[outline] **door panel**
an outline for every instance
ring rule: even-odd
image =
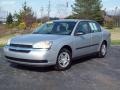
[[[92,33],[92,45],[93,45],[95,46],[91,47],[93,52],[96,52],[98,50],[100,42],[101,42],[101,38],[102,36],[101,32],[97,32],[99,33]]]
[[[75,31],[75,36],[74,37],[75,41],[74,39],[75,54],[76,57],[80,57],[79,56],[91,53],[91,37],[90,28],[88,24],[88,22],[84,21],[83,21],[79,23]],[[83,34],[84,35],[79,35],[79,34]]]
[[[75,43],[75,56],[78,57],[82,55],[88,54],[91,53],[91,46],[90,48],[91,42],[91,34],[85,34],[87,35],[75,36],[75,41],[74,39]]]
[[[99,25],[97,24],[99,23],[93,22],[89,22],[89,23],[91,30],[91,38],[92,42],[91,42],[93,46],[91,48],[93,52],[97,52],[99,47],[99,45],[102,39],[102,33]]]

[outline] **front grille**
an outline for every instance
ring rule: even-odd
[[[26,62],[31,63],[48,63],[48,61],[46,60],[33,60],[23,59],[11,57],[5,56],[6,58],[12,60],[21,62],[25,62],[28,63]]]
[[[18,44],[11,44],[9,45],[13,47],[26,48],[32,48],[32,45],[28,45]]]
[[[21,50],[13,49],[9,49],[10,51],[17,52],[28,53],[31,51],[29,50]]]

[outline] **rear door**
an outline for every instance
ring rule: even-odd
[[[99,45],[102,39],[102,34],[100,25],[96,22],[92,21],[90,21],[89,24],[91,31],[91,37],[92,41],[91,44],[92,42],[91,46],[92,44],[91,50],[92,48],[92,52],[97,52],[98,51]]]
[[[75,48],[75,57],[79,57],[79,56],[91,53],[91,46],[90,48],[91,44],[91,36],[90,29],[89,25],[87,21],[81,21],[78,25],[75,31],[74,36],[75,38],[74,42],[75,46],[74,44]],[[80,35],[77,34],[80,33],[84,33]]]

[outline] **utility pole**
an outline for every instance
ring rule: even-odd
[[[107,12],[106,7],[103,12],[104,22],[103,21],[104,25],[106,23],[106,19],[105,19],[107,15]]]
[[[2,20],[1,15],[1,6],[0,9],[0,25],[1,23],[1,18]]]
[[[117,17],[117,11],[118,7],[115,7],[114,17],[115,21],[115,26],[118,26],[117,20],[118,22]]]
[[[69,6],[68,0],[66,0],[66,8],[70,7]]]
[[[68,16],[69,11],[69,7],[68,9],[69,5],[68,0],[65,0],[65,2],[61,4],[57,5],[57,13],[59,18],[62,19],[66,17],[67,16]],[[58,7],[59,5],[59,9]]]
[[[34,11],[35,21],[37,24],[37,13],[35,12]]]
[[[49,0],[48,5],[48,18],[50,21],[50,17],[51,5],[51,1]]]
[[[43,16],[43,10],[44,10],[42,6],[40,10],[41,14],[41,19]]]
[[[41,14],[41,22],[42,24],[43,12],[44,8],[42,6],[40,10]]]
[[[1,6],[0,8],[0,14],[1,12]]]
[[[69,10],[68,9],[69,5],[68,0],[66,0],[66,7],[65,5],[66,12],[66,16],[68,16]]]

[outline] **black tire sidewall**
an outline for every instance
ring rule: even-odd
[[[64,49],[61,49],[57,57],[57,61],[55,67],[56,70],[61,71],[69,69],[71,65],[72,54],[71,53],[68,49],[62,48]],[[67,52],[68,53],[70,57],[70,61],[68,66],[64,68],[60,66],[58,62],[58,59],[59,55],[63,52]]]
[[[107,52],[107,45],[103,42],[100,48],[99,55],[100,58],[104,58],[106,56]],[[102,51],[102,46],[105,45],[106,47],[106,52],[103,56]]]

